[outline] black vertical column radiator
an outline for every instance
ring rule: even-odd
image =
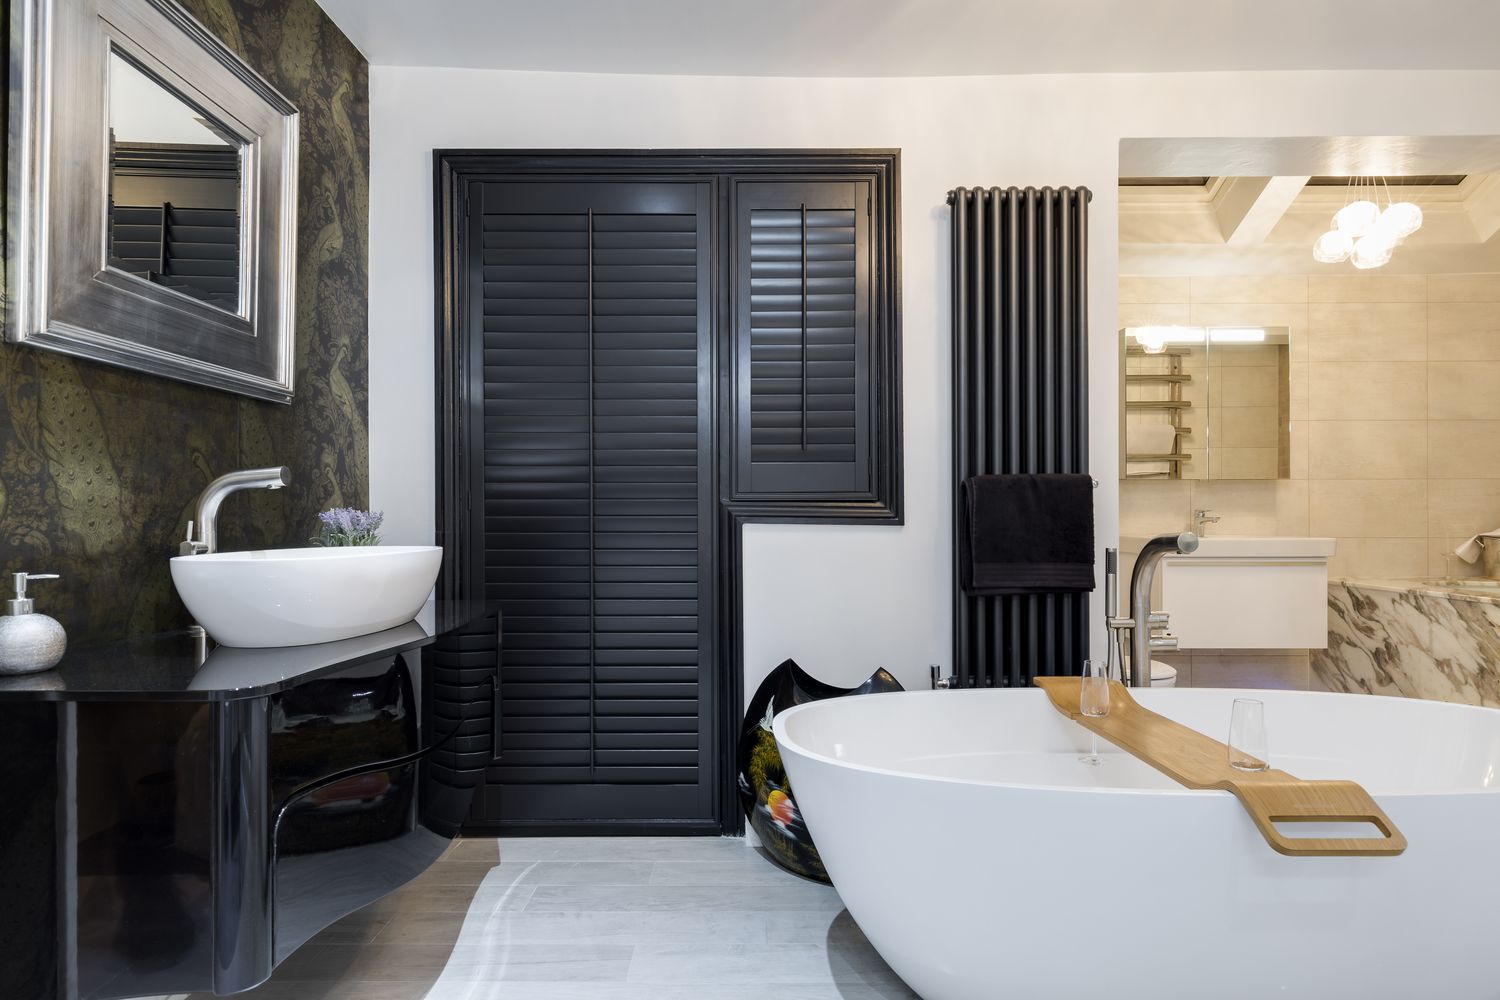
[[[954,670],[959,687],[1027,686],[1036,675],[1076,675],[1088,650],[1088,594],[1065,594],[977,597],[963,593],[958,583],[959,483],[974,474],[1088,472],[1087,345],[1087,206],[1092,194],[1085,188],[957,188],[947,196],[952,210],[953,338]]]

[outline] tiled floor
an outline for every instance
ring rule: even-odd
[[[266,1000],[749,1000],[877,1000],[915,997],[875,953],[831,889],[785,874],[737,839],[558,838],[460,841],[433,868],[401,890],[330,927],[285,961],[270,982],[243,996]]]

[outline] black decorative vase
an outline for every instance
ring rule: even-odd
[[[901,683],[885,669],[880,669],[855,688],[837,688],[820,681],[805,672],[796,662],[788,658],[775,668],[760,685],[749,704],[740,735],[738,750],[738,789],[749,824],[774,862],[792,873],[827,884],[831,884],[793,796],[772,730],[774,714],[808,702],[851,695],[903,691]]]

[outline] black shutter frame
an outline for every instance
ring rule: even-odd
[[[900,231],[900,153],[894,149],[798,150],[528,150],[438,149],[433,152],[435,368],[435,540],[445,550],[437,593],[451,600],[473,592],[480,571],[467,550],[477,516],[468,489],[470,458],[456,446],[465,438],[464,427],[478,417],[480,394],[470,385],[475,366],[464,356],[464,237],[471,185],[492,177],[641,176],[847,177],[855,171],[872,179],[876,295],[871,368],[880,392],[875,404],[876,489],[873,501],[824,500],[802,497],[769,500],[736,497],[726,472],[732,447],[732,372],[723,360],[732,354],[727,306],[716,316],[715,365],[704,376],[714,393],[718,438],[718,516],[715,523],[718,594],[712,626],[717,642],[719,695],[714,696],[715,743],[718,763],[719,814],[711,826],[615,823],[608,832],[664,834],[744,833],[744,823],[735,786],[735,739],[743,709],[743,648],[742,526],[754,523],[903,524]],[[733,271],[733,246],[726,244],[728,188],[720,182],[715,223],[717,288],[726,288]],[[498,826],[470,821],[470,829],[496,833]],[[532,834],[579,832],[536,828]],[[726,293],[715,294],[722,306]]]

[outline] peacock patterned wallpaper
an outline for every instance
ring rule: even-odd
[[[58,571],[63,579],[35,587],[38,608],[62,620],[73,643],[178,627],[189,620],[171,585],[168,566],[198,493],[214,476],[239,468],[286,464],[293,472],[289,490],[241,492],[227,499],[220,518],[221,546],[227,549],[307,544],[320,509],[368,504],[367,378],[368,64],[313,0],[181,0],[184,6],[292,101],[300,111],[296,349],[296,398],[290,406],[267,403],[14,345],[0,343],[0,561],[5,571]],[[10,25],[9,0],[4,0],[3,24]]]

